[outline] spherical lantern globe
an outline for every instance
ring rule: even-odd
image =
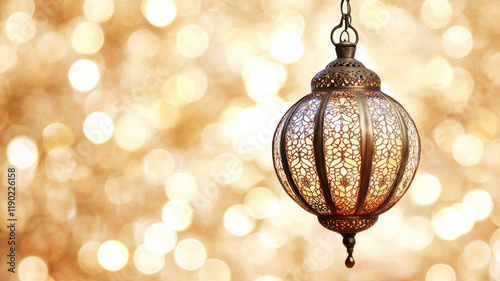
[[[356,44],[346,41],[336,44],[337,59],[329,64],[312,79],[312,92],[293,105],[284,116],[277,127],[273,141],[273,155],[275,171],[284,189],[292,199],[307,211],[317,216],[323,226],[342,235],[348,254],[346,267],[355,266],[352,254],[355,242],[354,235],[369,228],[376,223],[378,216],[393,207],[407,191],[413,179],[419,163],[420,151],[420,140],[415,124],[408,113],[397,101],[380,91],[381,80],[379,76],[354,58]]]

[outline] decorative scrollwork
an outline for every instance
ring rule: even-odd
[[[378,75],[374,72],[368,69],[360,62],[354,59],[338,59],[328,64],[326,68],[318,73],[312,80],[311,85],[312,90],[330,89],[350,87],[369,87],[375,89],[380,89],[381,81]]]
[[[336,232],[344,234],[347,233],[357,233],[367,229],[374,225],[378,221],[378,216],[361,216],[357,217],[318,217],[320,224],[326,228]]]

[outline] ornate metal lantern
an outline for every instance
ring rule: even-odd
[[[369,228],[376,223],[379,215],[387,211],[397,203],[409,188],[419,164],[420,150],[420,142],[416,126],[407,112],[397,101],[380,91],[381,80],[379,76],[354,58],[358,36],[357,32],[351,25],[349,0],[347,0],[347,12],[343,14],[341,22],[331,31],[332,42],[336,47],[337,59],[330,63],[312,79],[312,92],[301,99],[291,107],[281,120],[275,132],[273,143],[273,157],[276,174],[285,190],[295,202],[307,211],[317,216],[323,226],[342,235],[348,254],[345,264],[348,268],[353,267],[355,262],[352,256],[355,240],[355,234]],[[335,43],[333,36],[335,31],[343,25],[345,29],[341,33],[339,43]],[[356,36],[356,42],[351,44],[348,28],[353,30]],[[345,0],[342,0],[341,9],[343,10]],[[348,40],[341,40],[344,35]]]

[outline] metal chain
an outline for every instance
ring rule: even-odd
[[[350,0],[342,0],[341,3],[341,10],[342,16],[339,24],[332,29],[330,37],[331,37],[331,42],[335,45],[339,44],[335,42],[334,36],[334,32],[343,26],[344,26],[344,30],[340,33],[339,39],[339,43],[343,41],[346,41],[351,42],[351,36],[349,32],[349,29],[353,30],[354,33],[356,37],[354,44],[358,44],[359,38],[357,31],[351,24],[352,20],[351,15],[351,11]],[[344,13],[344,6],[346,6],[345,11]],[[345,38],[343,40],[343,37],[347,37]]]

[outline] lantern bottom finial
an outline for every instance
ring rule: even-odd
[[[351,233],[347,234],[343,234],[343,243],[345,246],[347,250],[348,254],[348,256],[345,262],[346,267],[351,268],[355,265],[355,261],[352,254],[353,254],[354,247],[356,242],[355,239],[355,233]]]

